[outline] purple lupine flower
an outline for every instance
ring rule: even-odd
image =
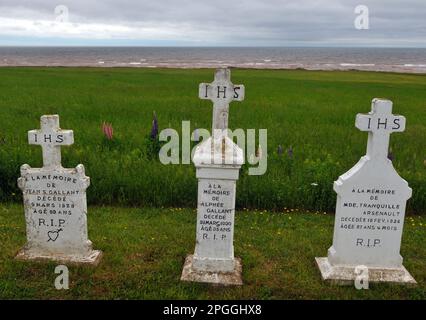
[[[281,157],[283,153],[283,149],[281,145],[278,145],[278,147],[277,152],[280,157]]]
[[[156,139],[156,138],[158,134],[158,120],[155,111],[154,111],[153,115],[153,119],[152,124],[150,136],[151,136],[151,139]]]
[[[291,145],[290,147],[287,151],[287,154],[289,158],[293,158],[293,149]]]
[[[103,122],[102,127],[102,131],[104,135],[108,140],[112,140],[113,138],[113,128],[111,123],[109,123]]]

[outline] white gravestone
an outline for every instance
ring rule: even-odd
[[[59,115],[46,115],[41,117],[41,130],[32,130],[28,132],[28,139],[30,144],[42,146],[43,156],[43,168],[32,168],[25,163],[21,168],[21,176],[18,180],[18,185],[23,192],[27,238],[27,243],[15,258],[22,260],[51,260],[66,263],[98,265],[102,255],[101,251],[92,250],[92,242],[88,239],[87,224],[86,190],[90,183],[90,178],[86,176],[84,166],[80,164],[74,169],[63,168],[61,164],[61,146],[68,146],[74,143],[73,131],[59,129]]]
[[[240,258],[234,258],[234,245],[233,247],[236,184],[241,166],[244,162],[243,151],[227,136],[229,104],[233,100],[242,101],[244,97],[244,85],[233,85],[230,80],[230,69],[220,69],[216,71],[214,82],[210,84],[200,84],[198,96],[202,99],[209,99],[213,101],[213,136],[205,141],[198,145],[194,153],[193,161],[196,168],[196,175],[198,179],[198,195],[196,241],[195,254],[187,256],[180,280],[212,283],[227,285],[242,285],[242,266]]]
[[[412,191],[407,182],[399,176],[388,157],[388,153],[390,134],[394,132],[401,132],[405,130],[405,117],[392,114],[392,102],[387,100],[374,99],[372,103],[372,111],[368,114],[358,114],[356,118],[356,126],[359,130],[368,132],[367,152],[354,167],[340,177],[334,184],[334,189],[337,194],[337,198],[333,245],[328,251],[328,257],[322,258],[315,258],[324,280],[339,284],[349,284],[359,277],[362,270],[368,270],[368,282],[417,283],[402,264],[403,259],[400,254],[400,248],[407,200],[411,197]]]

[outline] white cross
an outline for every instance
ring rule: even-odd
[[[228,128],[229,103],[233,101],[243,101],[244,99],[245,89],[243,85],[234,85],[231,81],[231,71],[226,68],[216,70],[214,80],[212,83],[201,83],[199,86],[199,98],[211,100],[213,103],[213,117],[212,130],[214,136],[216,131],[222,132]]]
[[[74,142],[73,130],[62,130],[59,126],[59,115],[45,115],[40,118],[41,129],[28,131],[28,136],[29,144],[36,145],[41,145],[43,156],[43,167],[53,168],[51,167],[61,166],[61,146],[65,146],[72,145]]]
[[[404,116],[396,115],[392,115],[392,102],[388,100],[375,98],[372,102],[372,111],[367,114],[358,114],[356,118],[356,127],[362,131],[368,131],[369,133],[367,148],[367,155],[372,159],[387,159],[389,146],[390,134],[394,132],[403,132],[405,129],[406,120]]]

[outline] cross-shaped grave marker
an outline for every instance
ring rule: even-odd
[[[381,99],[374,99],[372,103],[372,109],[370,113],[366,114],[357,114],[355,126],[360,130],[369,132],[369,135],[367,147],[367,155],[372,159],[387,159],[389,146],[390,134],[394,132],[403,132],[405,129],[406,120],[404,116],[396,115],[392,115],[392,101]]]
[[[29,144],[35,145],[39,145],[42,147],[43,159],[43,168],[61,166],[61,146],[68,146],[74,144],[74,136],[72,130],[62,130],[59,126],[59,115],[45,115],[40,118],[41,130],[32,130],[28,132],[28,136]]]
[[[196,176],[198,181],[197,221],[196,242],[194,254],[187,256],[182,273],[181,280],[230,285],[242,285],[242,263],[240,258],[234,256],[234,229],[236,186],[241,166],[244,162],[243,151],[227,135],[228,123],[229,103],[235,100],[240,101],[244,100],[244,85],[233,85],[230,80],[231,74],[230,69],[218,69],[215,73],[215,80],[209,84],[203,83],[199,84],[199,98],[213,100],[213,138],[209,138],[198,145],[194,153],[193,160],[196,167]],[[220,160],[215,155],[220,155]]]
[[[361,274],[368,277],[368,282],[386,282],[415,284],[416,282],[403,265],[400,251],[405,212],[407,200],[411,197],[412,191],[407,182],[399,176],[388,156],[390,133],[404,131],[406,122],[405,117],[392,114],[392,102],[385,99],[373,99],[371,111],[367,114],[358,114],[354,125],[359,129],[369,133],[366,155],[362,157],[351,169],[339,177],[334,184],[334,189],[337,195],[333,243],[329,249],[327,257],[316,258],[323,280],[339,284],[353,284]]]
[[[88,239],[87,220],[87,207],[86,190],[90,184],[90,178],[86,176],[84,167],[81,163],[74,168],[64,168],[61,164],[61,147],[73,144],[74,140],[73,131],[59,129],[59,115],[45,115],[40,118],[41,129],[28,131],[28,137],[29,143],[35,145],[41,145],[43,153],[43,168],[32,168],[27,164],[21,165],[21,176],[18,180],[18,186],[23,191],[23,196],[27,236],[27,243],[18,253],[16,258],[22,260],[48,260],[69,263],[97,265],[102,257],[102,251],[92,249],[92,242]]]
[[[213,102],[212,134],[215,138],[216,133],[221,133],[228,128],[229,103],[233,101],[243,101],[244,99],[245,90],[244,85],[234,85],[231,81],[231,73],[230,69],[223,68],[216,70],[214,80],[212,83],[201,83],[199,86],[199,99],[210,100]]]

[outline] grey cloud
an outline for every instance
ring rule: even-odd
[[[289,1],[281,0],[260,1],[252,0],[217,0],[213,1],[195,0],[159,0],[155,1],[137,0],[123,0],[119,1],[107,0],[100,1],[84,0],[33,0],[29,1],[9,0],[0,0],[0,16],[34,19],[41,17],[50,18],[56,5],[63,4],[69,8],[71,21],[77,23],[92,23],[119,24],[132,27],[148,24],[153,26],[158,25],[184,26],[186,30],[200,31],[207,38],[199,39],[208,42],[210,34],[213,39],[220,39],[226,43],[245,44],[255,42],[279,45],[288,42],[317,42],[338,43],[345,39],[351,39],[355,44],[370,43],[375,39],[380,39],[384,45],[393,43],[401,37],[408,41],[420,41],[426,46],[426,0],[399,1],[395,0],[298,0]],[[360,4],[368,5],[370,12],[370,31],[356,31],[353,25],[355,17],[354,8]],[[181,34],[183,40],[186,34]]]

